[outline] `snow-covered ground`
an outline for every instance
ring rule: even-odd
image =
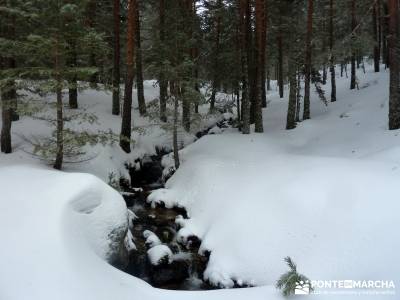
[[[73,159],[65,158],[63,169],[70,172],[88,172],[97,176],[107,182],[112,172],[117,177],[122,176],[128,179],[129,175],[125,166],[126,162],[133,164],[135,160],[146,154],[151,155],[156,153],[156,147],[172,148],[172,130],[166,125],[159,122],[157,114],[149,108],[150,117],[141,117],[138,112],[137,97],[137,92],[134,88],[133,97],[132,122],[134,128],[132,135],[133,144],[131,153],[127,154],[119,147],[118,142],[121,126],[121,117],[112,115],[111,110],[112,94],[104,90],[89,90],[80,91],[78,98],[79,110],[71,110],[67,109],[68,97],[68,91],[64,91],[65,115],[81,114],[76,120],[66,122],[65,126],[79,132],[86,131],[94,134],[111,132],[115,141],[113,144],[109,141],[105,144],[87,145],[82,149],[84,154]],[[12,124],[13,153],[6,156],[0,155],[0,165],[30,164],[41,165],[46,164],[51,166],[50,162],[37,155],[33,155],[33,147],[31,143],[50,136],[55,127],[42,118],[54,119],[55,111],[46,105],[44,110],[38,113],[35,118],[28,116],[22,116],[21,120]],[[179,127],[178,135],[179,145],[187,145],[195,140],[195,133],[211,126],[222,118],[222,114],[208,114],[208,105],[202,105],[199,109],[200,113],[193,124],[191,133],[187,133]],[[147,103],[157,100],[159,92],[158,87],[153,80],[146,80],[144,84],[145,98]],[[35,95],[27,94],[25,101],[39,98]],[[84,121],[95,116],[95,122],[91,123]],[[46,100],[54,103],[54,96],[48,96]]]
[[[361,90],[357,91],[348,91],[348,80],[338,78],[338,101],[326,108],[315,96],[312,103],[312,120],[301,123],[296,130],[285,131],[286,100],[280,100],[275,93],[269,96],[270,104],[264,115],[265,134],[242,135],[230,129],[221,135],[208,136],[182,150],[182,166],[167,184],[166,189],[156,191],[149,197],[149,201],[164,201],[168,206],[179,205],[187,208],[191,219],[185,222],[180,234],[183,239],[192,233],[202,238],[202,250],[211,250],[211,257],[205,275],[211,282],[230,287],[235,283],[231,280],[259,285],[273,285],[287,267],[282,260],[286,256],[291,256],[298,265],[299,270],[313,280],[353,279],[358,280],[368,280],[391,279],[400,284],[400,244],[397,229],[400,224],[397,214],[400,208],[397,191],[400,180],[400,142],[399,131],[387,131],[388,93],[388,73],[375,74],[369,69],[367,74],[359,74]],[[163,164],[170,165],[171,159],[166,157]]]
[[[291,131],[284,131],[288,99],[280,100],[275,92],[269,94],[270,103],[264,113],[264,134],[242,135],[234,130],[226,130],[220,134],[205,137],[181,151],[182,166],[168,182],[166,189],[155,192],[148,199],[186,206],[191,219],[187,221],[178,220],[185,225],[180,234],[183,239],[192,232],[202,238],[202,250],[211,250],[210,262],[205,275],[211,281],[229,287],[233,280],[263,286],[255,288],[194,292],[177,292],[154,289],[142,281],[114,268],[104,261],[109,245],[109,230],[122,226],[127,222],[126,207],[120,195],[90,175],[57,172],[36,166],[40,163],[22,151],[23,139],[16,140],[18,151],[11,155],[0,155],[0,187],[2,194],[0,205],[0,299],[177,299],[283,299],[279,292],[273,287],[276,281],[288,268],[283,261],[284,256],[291,256],[298,265],[299,272],[314,280],[393,280],[398,288],[400,284],[400,251],[397,188],[400,177],[400,142],[397,131],[387,131],[388,89],[388,72],[376,74],[369,69],[366,75],[359,73],[360,91],[348,91],[348,79],[338,77],[338,101],[326,108],[313,94],[312,105],[312,118]],[[97,98],[98,92],[86,92],[86,103],[100,101],[106,126],[119,128],[119,119],[110,115],[110,104]],[[94,159],[84,165],[67,167],[72,170],[84,170],[104,177],[104,172],[120,168],[104,156],[106,168],[96,169],[101,162]],[[31,120],[14,123],[14,133],[35,130]],[[351,296],[346,299],[396,299],[396,296]],[[337,295],[326,296],[318,295],[310,299],[340,299]],[[164,162],[167,166],[171,160],[166,158]],[[9,167],[17,163],[25,166]],[[109,155],[118,155],[111,149]]]

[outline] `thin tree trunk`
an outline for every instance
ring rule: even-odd
[[[214,60],[214,64],[212,88],[212,93],[210,99],[210,111],[213,111],[215,108],[215,104],[217,89],[219,85],[219,58],[220,46],[221,18],[221,14],[222,0],[218,0],[216,5],[217,13],[216,11],[217,16],[215,22],[215,31]]]
[[[293,57],[289,57],[289,83],[290,85],[289,98],[287,116],[286,128],[287,130],[294,129],[296,126],[295,115],[296,117],[296,101],[297,87],[296,68],[296,64]],[[293,54],[289,55],[292,56]]]
[[[389,107],[389,129],[391,130],[400,129],[400,99],[399,95],[400,73],[399,75],[400,70],[399,57],[398,51],[399,19],[399,5],[398,0],[389,0],[388,3],[390,20],[389,18],[389,31],[390,37],[389,44],[390,66],[390,84]]]
[[[139,112],[142,117],[146,112],[146,106],[144,92],[143,78],[142,61],[141,37],[141,33],[140,14],[139,5],[140,4],[136,3],[136,29],[135,27],[136,33],[136,74],[137,90],[138,102]]]
[[[159,97],[160,103],[160,119],[163,123],[167,121],[166,109],[167,101],[168,85],[165,74],[164,73],[164,67],[162,64],[161,67],[159,75],[159,83],[160,93]],[[162,47],[164,47],[165,39],[165,0],[160,0],[159,3],[159,38],[161,46]]]
[[[372,26],[374,41],[375,42],[374,49],[374,71],[379,73],[380,69],[380,50],[379,35],[378,16],[378,4],[375,0],[372,12]]]
[[[2,117],[1,140],[1,152],[6,153],[11,153],[12,151],[11,135],[12,117],[12,106],[11,104],[12,100],[10,91],[13,87],[13,83],[10,79],[5,86],[1,91]]]
[[[249,0],[240,0],[240,9],[239,13],[240,19],[240,26],[241,48],[241,64],[242,86],[242,134],[250,134],[250,108],[248,88],[248,65],[247,58],[248,60],[246,43],[248,38],[246,37],[248,33],[246,23],[247,23],[246,18],[246,12]]]
[[[263,22],[262,26],[261,39],[262,39],[261,44],[261,54],[262,56],[260,64],[261,68],[261,92],[262,106],[263,108],[267,107],[267,98],[266,85],[265,87],[266,81],[267,70],[266,63],[266,57],[267,35],[267,28],[268,22],[267,24],[268,12],[268,0],[264,0]]]
[[[278,80],[279,92],[280,98],[284,98],[284,93],[283,66],[283,36],[281,26],[281,16],[279,16],[279,24],[277,41],[278,53],[278,66],[277,70],[278,72]]]
[[[303,120],[310,119],[310,91],[311,75],[312,53],[311,43],[313,31],[312,32],[313,22],[313,10],[314,4],[313,0],[308,0],[307,26],[306,42],[305,59],[305,82],[304,99],[304,103]]]
[[[265,65],[265,49],[263,49],[265,34],[263,27],[265,24],[265,5],[264,0],[256,0],[256,36],[257,34],[256,43],[257,62],[256,71],[256,95],[254,105],[254,114],[255,128],[255,132],[262,133],[263,131],[262,105],[262,90],[261,86],[263,75],[262,77],[262,72],[264,69],[262,66],[263,62]],[[265,82],[263,83],[264,87],[265,87]]]
[[[58,33],[56,38],[55,53],[55,61],[56,83],[57,87],[56,88],[56,108],[57,112],[56,127],[56,155],[55,162],[53,167],[56,169],[61,170],[63,161],[63,151],[64,146],[63,135],[64,126],[63,113],[62,88],[62,82],[60,70],[60,63],[59,42],[59,38]]]
[[[329,33],[330,39],[329,43],[330,49],[330,64],[331,84],[331,102],[335,102],[336,100],[336,81],[335,64],[335,60],[333,52],[334,40],[334,0],[330,0],[330,8]],[[343,73],[343,69],[342,68],[341,73],[342,74]]]
[[[296,109],[295,120],[296,122],[300,122],[300,117],[301,99],[301,78],[299,70],[298,72],[297,77],[297,81],[296,98]]]
[[[120,0],[114,0],[113,4],[114,30],[114,36],[113,59],[113,85],[112,106],[112,115],[120,115]]]
[[[179,88],[179,86],[175,86],[173,83],[171,87],[171,92],[174,98],[174,102],[173,131],[173,145],[174,163],[176,171],[179,168],[180,164],[179,154],[178,137],[178,111],[179,103],[178,94],[180,93]]]
[[[77,81],[77,77],[75,73],[74,71],[74,73],[68,81],[69,89],[69,108],[72,109],[77,109],[78,107],[78,98]],[[77,64],[77,57],[76,46],[73,40],[69,45],[71,50],[70,57],[70,67],[75,68],[76,68]]]
[[[351,65],[351,76],[350,89],[355,89],[356,87],[356,52],[354,42],[354,38],[352,38],[353,42],[352,43]],[[351,0],[351,32],[353,32],[357,26],[356,21],[355,11],[356,9],[356,0]]]
[[[122,121],[120,139],[120,146],[126,153],[130,153],[131,126],[132,93],[134,74],[134,51],[135,47],[134,43],[135,39],[135,26],[136,4],[136,0],[128,0],[128,9],[127,32],[127,43],[126,70],[125,91],[122,116]]]

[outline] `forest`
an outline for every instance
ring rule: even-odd
[[[400,284],[399,239],[395,238],[399,226],[397,192],[400,175],[400,55],[399,0],[15,0],[0,0],[0,102],[1,112],[0,195],[0,231],[4,244],[0,252],[0,299],[144,299],[283,299],[300,294],[313,294],[314,299],[339,299],[339,295],[381,299],[396,299],[396,285]]]

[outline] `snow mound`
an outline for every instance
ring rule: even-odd
[[[164,245],[156,245],[148,250],[147,253],[150,261],[152,265],[159,265],[159,264],[167,262],[168,264],[172,262],[173,253],[172,252],[168,246]]]
[[[0,234],[1,238],[0,257],[0,300],[48,300],[52,299],[63,300],[107,300],[112,299],[131,300],[133,294],[136,299],[166,300],[209,299],[222,300],[234,297],[238,299],[248,298],[262,300],[268,294],[272,300],[282,299],[278,292],[271,287],[256,289],[238,290],[233,293],[228,291],[192,292],[185,293],[155,289],[143,281],[118,270],[105,261],[114,245],[110,240],[116,233],[116,229],[127,230],[128,217],[125,202],[117,192],[92,175],[68,173],[24,166],[0,167]],[[157,250],[155,257],[160,257],[159,253],[170,252]]]
[[[290,255],[298,265],[299,270],[310,278],[317,280],[327,280],[335,278],[350,278],[371,280],[387,278],[398,281],[400,239],[394,238],[400,223],[397,214],[400,208],[397,194],[400,171],[387,164],[378,162],[327,157],[314,157],[277,153],[274,148],[268,147],[264,136],[245,136],[238,134],[225,134],[218,136],[207,136],[185,149],[182,165],[167,183],[166,188],[153,192],[147,199],[151,202],[164,202],[167,207],[185,206],[191,219],[177,222],[184,226],[178,234],[180,241],[193,234],[202,239],[201,249],[211,249],[211,256],[204,277],[216,285],[231,287],[239,280],[245,284],[273,285],[286,268],[282,258]],[[273,159],[265,158],[273,155]]]

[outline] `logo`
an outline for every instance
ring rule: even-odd
[[[294,293],[296,295],[306,295],[313,294],[326,295],[330,294],[343,295],[395,295],[395,285],[393,280],[310,280],[312,281],[307,280],[305,281],[300,281],[296,282]]]
[[[296,282],[295,293],[295,295],[306,295],[310,294],[311,289],[312,290],[310,282],[308,280],[306,281],[302,281]]]

